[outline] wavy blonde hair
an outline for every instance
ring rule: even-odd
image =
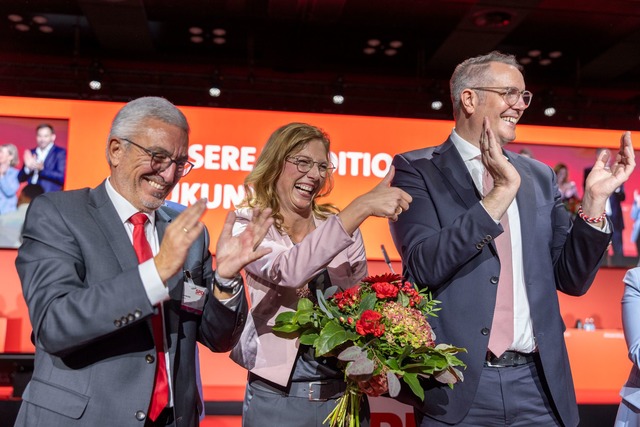
[[[280,203],[276,188],[278,180],[283,170],[287,157],[294,155],[303,150],[311,140],[320,140],[325,148],[329,161],[330,145],[329,136],[321,129],[308,124],[294,122],[281,127],[271,134],[260,155],[253,169],[245,179],[244,184],[246,196],[240,207],[257,207],[261,209],[271,208],[274,224],[280,233],[284,233],[283,226],[284,219],[280,211]],[[314,216],[323,219],[338,212],[338,208],[331,204],[316,204],[316,198],[327,196],[333,188],[333,178],[330,171],[326,176],[325,182],[319,193],[312,202],[312,209]]]

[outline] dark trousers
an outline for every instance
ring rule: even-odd
[[[533,427],[555,427],[562,426],[549,400],[548,395],[536,368],[536,363],[530,363],[522,366],[494,368],[485,366],[482,372],[477,393],[468,413],[462,421],[454,426],[463,427]],[[451,425],[436,420],[416,411],[416,426],[423,427],[443,427]]]

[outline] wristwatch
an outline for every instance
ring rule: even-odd
[[[231,279],[224,279],[218,276],[216,271],[213,278],[213,285],[219,290],[224,293],[235,294],[242,286],[242,277],[239,275]]]

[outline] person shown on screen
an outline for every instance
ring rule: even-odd
[[[632,367],[627,381],[622,388],[620,394],[622,399],[620,403],[614,425],[614,427],[640,427],[640,268],[636,267],[628,270],[624,277],[623,281],[625,286],[622,301],[622,315],[624,335],[628,349],[628,356],[632,363]]]
[[[276,130],[266,143],[252,171],[245,180],[246,199],[237,213],[234,235],[241,232],[252,222],[252,208],[271,209],[274,223],[260,247],[272,250],[270,254],[246,266],[246,275],[252,307],[239,343],[231,352],[232,359],[249,371],[243,410],[243,427],[284,426],[321,426],[346,388],[344,377],[335,364],[335,358],[315,358],[313,347],[296,344],[296,340],[278,337],[271,331],[275,317],[282,311],[294,311],[301,296],[315,299],[316,290],[336,286],[342,289],[353,288],[367,273],[367,263],[362,237],[358,227],[369,216],[385,217],[393,221],[408,208],[411,198],[403,191],[389,186],[394,169],[372,190],[356,198],[340,212],[333,205],[318,203],[318,198],[328,195],[332,188],[334,167],[330,161],[330,143],[328,135],[316,127],[302,123],[291,123]],[[369,405],[364,401],[360,415],[361,427],[369,426]]]
[[[23,400],[15,425],[19,427],[118,426],[197,426],[203,403],[198,395],[195,352],[196,340],[216,352],[226,352],[235,345],[246,320],[247,304],[240,271],[244,265],[268,253],[269,249],[257,247],[272,223],[269,210],[256,214],[241,235],[231,236],[235,214],[230,211],[216,246],[217,269],[213,272],[208,233],[201,220],[207,205],[203,198],[180,213],[163,205],[166,197],[193,166],[188,160],[189,127],[184,114],[164,98],[144,97],[129,102],[115,115],[107,141],[106,152],[110,175],[97,188],[45,193],[30,202],[16,264],[34,333],[35,362],[33,375],[22,396]]]
[[[25,150],[23,160],[24,164],[19,174],[19,182],[25,182],[41,185],[45,192],[62,190],[64,185],[66,169],[66,149],[54,144],[56,137],[53,127],[49,124],[44,123],[39,125],[36,129],[36,138],[37,146],[30,150]]]
[[[44,193],[42,187],[38,184],[27,184],[22,189],[18,198],[18,206],[16,210],[11,212],[0,215],[0,248],[18,248],[22,241],[21,237],[23,225],[28,207],[31,201],[36,197]]]
[[[556,175],[557,183],[561,195],[561,199],[566,208],[570,213],[573,218],[576,214],[580,204],[576,182],[569,179],[569,171],[567,165],[563,163],[559,163],[554,166],[554,171]]]
[[[17,147],[12,144],[4,144],[0,146],[0,215],[15,211],[17,208],[17,194],[20,184],[18,180],[18,169],[14,167],[19,162]]]
[[[532,100],[516,57],[495,52],[465,60],[456,67],[450,81],[455,127],[448,139],[441,145],[396,155],[393,161],[396,171],[392,184],[406,191],[413,197],[412,208],[390,224],[393,239],[402,259],[405,277],[430,290],[441,303],[438,317],[429,320],[438,339],[465,348],[469,353],[458,356],[467,364],[463,381],[451,388],[432,379],[423,381],[425,401],[418,401],[410,391],[404,400],[414,405],[417,426],[555,426],[574,427],[578,425],[578,411],[563,333],[565,328],[560,314],[557,291],[578,297],[589,289],[609,244],[611,233],[604,211],[607,197],[629,177],[636,165],[629,131],[623,134],[611,168],[605,168],[610,154],[603,151],[588,177],[580,214],[573,222],[564,207],[553,170],[541,162],[507,151],[503,147],[516,138],[516,125]]]

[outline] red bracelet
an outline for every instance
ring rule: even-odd
[[[583,211],[582,205],[581,205],[578,210],[577,215],[583,220],[588,223],[594,224],[595,223],[599,223],[605,220],[606,218],[606,212],[603,212],[600,216],[596,217],[588,217]]]

